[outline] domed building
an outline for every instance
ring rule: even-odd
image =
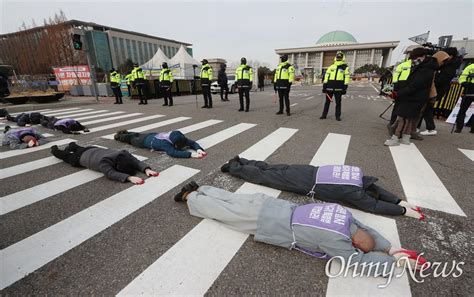
[[[376,64],[381,67],[385,67],[389,66],[393,49],[398,46],[399,41],[376,42],[366,43],[358,43],[356,38],[351,34],[345,31],[336,30],[327,33],[320,37],[314,46],[291,48],[276,49],[275,52],[280,55],[285,54],[289,55],[289,60],[309,81],[313,81],[319,76],[333,63],[335,56],[338,51],[344,52],[351,73],[356,69],[366,64]]]

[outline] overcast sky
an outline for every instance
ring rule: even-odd
[[[301,1],[200,1],[103,1],[88,2],[82,1],[24,1],[0,0],[0,34],[17,31],[23,21],[30,26],[33,18],[38,25],[43,24],[43,19],[52,16],[62,8],[68,19],[77,19],[181,41],[193,44],[194,58],[224,58],[230,62],[237,61],[244,55],[249,60],[258,60],[273,66],[277,61],[276,48],[308,46],[314,45],[319,37],[332,30],[343,30],[349,32],[360,42],[370,42],[400,40],[400,44],[392,58],[393,63],[401,58],[400,52],[407,46],[413,44],[408,38],[430,30],[430,41],[437,42],[437,38],[442,35],[454,35],[454,39],[473,38],[473,30],[474,0],[416,1]]]

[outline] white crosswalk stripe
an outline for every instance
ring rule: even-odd
[[[59,118],[62,117],[68,116],[70,114],[74,114],[80,112],[93,111],[93,109],[82,109],[78,110],[74,110],[58,112],[50,113],[45,114],[48,116],[54,116]]]
[[[101,117],[114,115],[126,113],[123,111],[117,111],[115,112],[111,112],[104,114],[100,114],[88,116],[80,117],[76,117],[75,120],[80,121],[88,119],[99,118]]]
[[[171,119],[170,119],[155,123],[140,127],[129,130],[131,132],[137,132],[137,133],[146,131],[150,130],[164,126],[176,123],[190,119],[192,119],[188,117],[179,117]],[[102,138],[109,139],[114,139],[114,134],[110,134],[108,135],[102,136]]]
[[[64,118],[71,118],[76,119],[76,117],[88,115],[101,114],[101,113],[103,114],[108,112],[108,110],[99,110],[95,111],[81,112],[70,114],[69,114]]]
[[[112,225],[126,217],[199,172],[198,170],[178,165],[173,166],[161,172],[160,176],[147,179],[145,184],[133,186],[98,203],[64,220],[10,246],[0,251],[2,277],[0,281],[0,290],[8,286],[53,260]]]
[[[51,109],[43,109],[39,110],[29,111],[20,112],[10,113],[10,115],[14,116],[18,115],[22,113],[31,112],[38,112],[42,113],[47,112],[53,110]]]
[[[204,149],[207,149],[221,142],[222,141],[232,137],[238,134],[256,126],[256,124],[245,123],[242,123],[235,125],[226,129],[213,134],[207,137],[201,139],[197,141]]]
[[[131,113],[129,114],[128,114],[117,116],[100,119],[84,122],[81,124],[86,125],[90,125],[105,122],[114,121],[114,120],[127,118],[134,117],[142,115],[142,113]]]
[[[474,161],[474,150],[462,149],[459,148],[458,150],[461,152],[467,157],[471,160]]]
[[[25,154],[36,152],[42,150],[47,149],[54,145],[61,145],[69,143],[76,140],[67,138],[66,139],[62,139],[57,141],[50,142],[43,145],[25,149],[17,150],[12,150],[0,153],[0,159],[5,159],[7,158],[19,156]]]
[[[54,157],[48,157],[41,159],[37,160],[6,168],[2,169],[0,169],[0,179],[2,179],[10,177],[35,170],[41,168],[42,168],[56,164],[60,163],[63,161],[59,159]]]
[[[408,201],[423,208],[427,208],[445,212],[461,216],[466,216],[429,164],[418,149],[414,143],[407,145],[402,145],[395,147],[389,147],[406,196]]]
[[[228,229],[211,220],[205,219],[199,224],[118,294],[122,296],[129,295],[204,295],[209,288],[245,241],[248,235]],[[244,158],[262,160],[267,158],[297,132],[297,129],[280,128],[239,155]],[[271,195],[278,196],[280,191],[263,187],[257,186],[259,191]],[[248,183],[236,192],[243,193],[253,193],[256,189]],[[186,259],[177,256],[186,254]]]
[[[90,132],[89,133],[97,132],[114,128],[124,126],[145,121],[151,120],[165,116],[163,115],[152,115],[154,116],[149,116],[140,118],[112,124],[97,127],[89,128]]]

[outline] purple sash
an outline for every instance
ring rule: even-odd
[[[320,166],[318,169],[315,180],[315,184],[326,184],[347,185],[351,185],[359,187],[363,187],[362,179],[363,175],[362,170],[358,167],[354,166],[342,165],[328,165],[324,166]]]
[[[17,129],[9,131],[9,133],[18,139],[21,139],[22,136],[26,134],[28,134],[34,136],[38,133],[33,129],[31,128],[19,128],[21,129]]]
[[[156,139],[163,140],[167,141],[173,145],[173,143],[170,139],[170,136],[171,132],[165,132],[167,133],[161,132],[163,133],[159,133],[154,136]]]
[[[315,228],[336,233],[349,239],[351,238],[350,227],[352,219],[352,214],[343,207],[338,204],[332,203],[312,203],[297,207],[294,211],[292,217],[292,231],[294,225],[298,225],[302,226]],[[310,251],[297,246],[296,239],[293,231],[294,242],[293,247],[298,250],[312,256],[329,260],[330,256],[324,253]]]
[[[74,119],[59,119],[61,120],[57,120],[54,124],[54,126],[63,126],[67,128],[72,124],[76,122],[75,121]]]

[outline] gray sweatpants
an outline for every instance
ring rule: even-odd
[[[215,220],[225,225],[231,229],[245,233],[255,235],[257,228],[257,221],[262,206],[265,200],[272,197],[261,193],[247,194],[232,193],[228,191],[210,186],[201,186],[198,190],[193,192],[188,195],[187,204],[191,215],[203,218]]]

